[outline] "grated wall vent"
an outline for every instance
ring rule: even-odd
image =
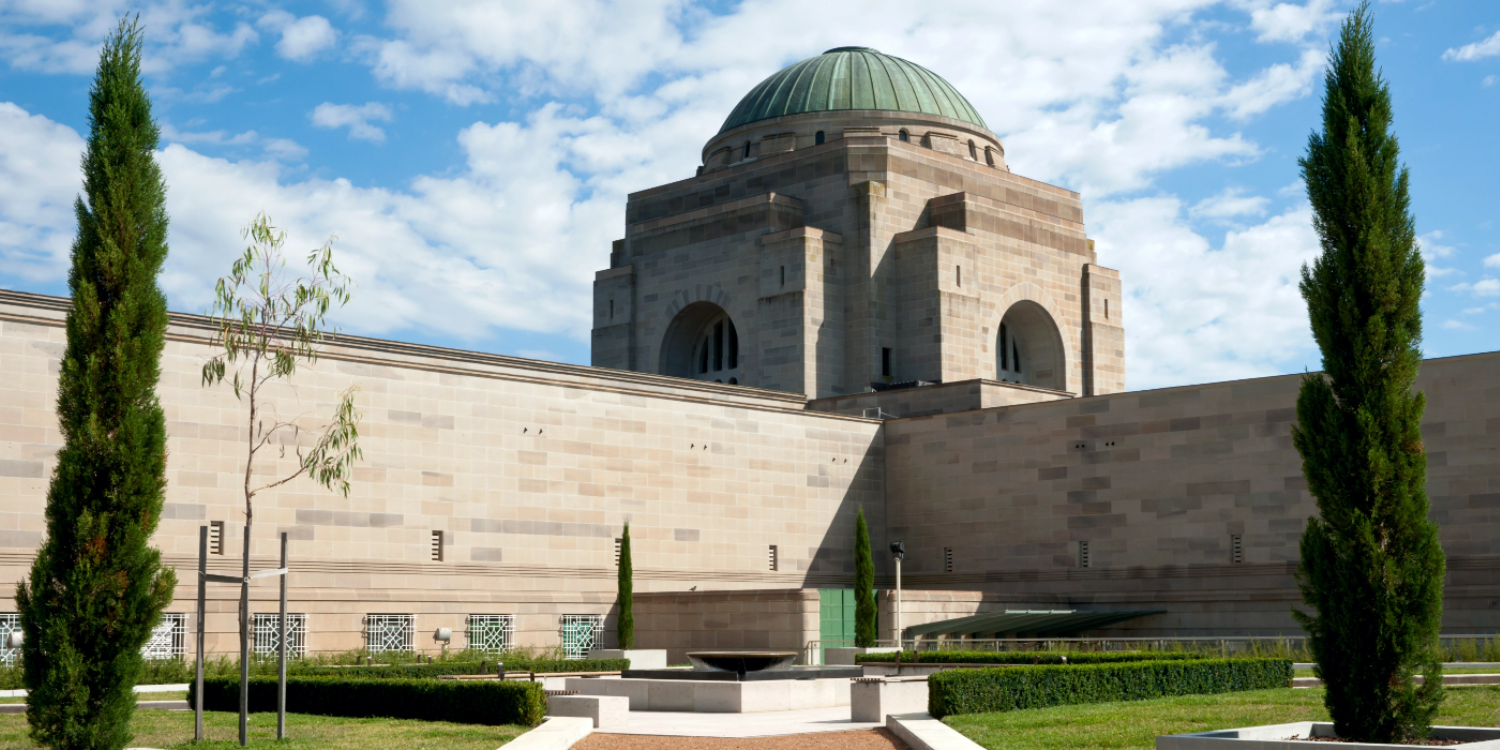
[[[1091,567],[1091,563],[1089,545],[1089,541],[1080,541],[1078,558],[1080,567],[1086,568]]]

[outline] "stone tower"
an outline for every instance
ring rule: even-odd
[[[592,365],[800,393],[814,399],[864,392],[887,382],[993,380],[1031,391],[1093,396],[1125,389],[1120,275],[1099,265],[1085,231],[1079,194],[1010,173],[1002,144],[967,100],[940,76],[912,63],[862,47],[842,47],[790,66],[762,82],[746,95],[703,150],[703,164],[694,177],[629,195],[625,238],[614,243],[609,269],[596,273]]]

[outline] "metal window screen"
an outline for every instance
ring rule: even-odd
[[[602,615],[562,615],[560,622],[560,632],[563,650],[568,659],[584,659],[596,646],[598,635],[602,630],[604,618]]]
[[[414,651],[415,615],[405,614],[370,614],[365,617],[366,633],[366,649],[372,653],[380,653],[388,651]]]
[[[279,613],[259,613],[253,615],[254,653],[262,655],[277,655],[279,647],[278,629],[279,623]],[[304,656],[306,649],[306,615],[287,613],[288,632],[287,651],[289,656]]]
[[[142,656],[147,659],[163,659],[176,658],[185,655],[186,614],[176,613],[162,614],[162,620],[153,630],[149,639],[142,649]]]
[[[491,653],[496,653],[511,650],[514,645],[514,615],[468,615],[467,630],[468,647],[474,650]]]
[[[4,647],[9,641],[9,632],[20,630],[19,613],[2,613],[0,617],[0,664],[7,666],[13,666],[20,653],[20,648],[13,649]]]

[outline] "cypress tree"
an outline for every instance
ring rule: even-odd
[[[123,21],[105,41],[90,98],[90,133],[83,159],[84,195],[74,203],[78,226],[68,279],[73,303],[66,319],[66,345],[59,376],[57,415],[64,443],[49,487],[46,510],[47,537],[16,594],[23,633],[23,680],[28,691],[27,714],[34,740],[54,748],[118,749],[130,742],[129,724],[136,704],[133,688],[143,665],[141,650],[171,598],[176,579],[148,543],[161,515],[165,485],[166,427],[155,391],[168,319],[165,298],[155,281],[167,253],[165,185],[153,157],[159,135],[140,76],[142,36],[136,21]]]
[[[860,508],[856,519],[855,540],[855,647],[874,647],[877,640],[877,614],[874,596],[874,569],[867,526],[862,508]]]
[[[1318,675],[1326,682],[1325,702],[1340,737],[1363,742],[1394,742],[1425,736],[1443,695],[1436,647],[1441,623],[1445,560],[1425,492],[1426,457],[1419,428],[1426,397],[1413,389],[1420,361],[1421,319],[1419,304],[1426,274],[1409,208],[1407,170],[1399,164],[1389,89],[1375,67],[1373,31],[1367,2],[1357,7],[1344,24],[1325,79],[1322,132],[1312,134],[1301,166],[1322,247],[1321,255],[1302,271],[1301,290],[1308,305],[1312,331],[1322,353],[1324,371],[1303,377],[1292,439],[1303,459],[1303,473],[1319,510],[1302,535],[1299,588],[1312,613],[1294,612],[1307,632]],[[1427,675],[1423,687],[1413,684],[1417,672]]]
[[[619,610],[617,622],[617,639],[620,649],[632,649],[634,645],[633,596],[633,568],[631,558],[631,546],[628,521],[624,527],[620,545],[620,558],[618,568],[618,602]]]

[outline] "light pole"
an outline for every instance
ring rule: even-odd
[[[894,622],[896,646],[899,652],[902,646],[901,611],[901,566],[904,555],[904,542],[900,541],[890,542],[890,550],[895,559],[895,583]]]

